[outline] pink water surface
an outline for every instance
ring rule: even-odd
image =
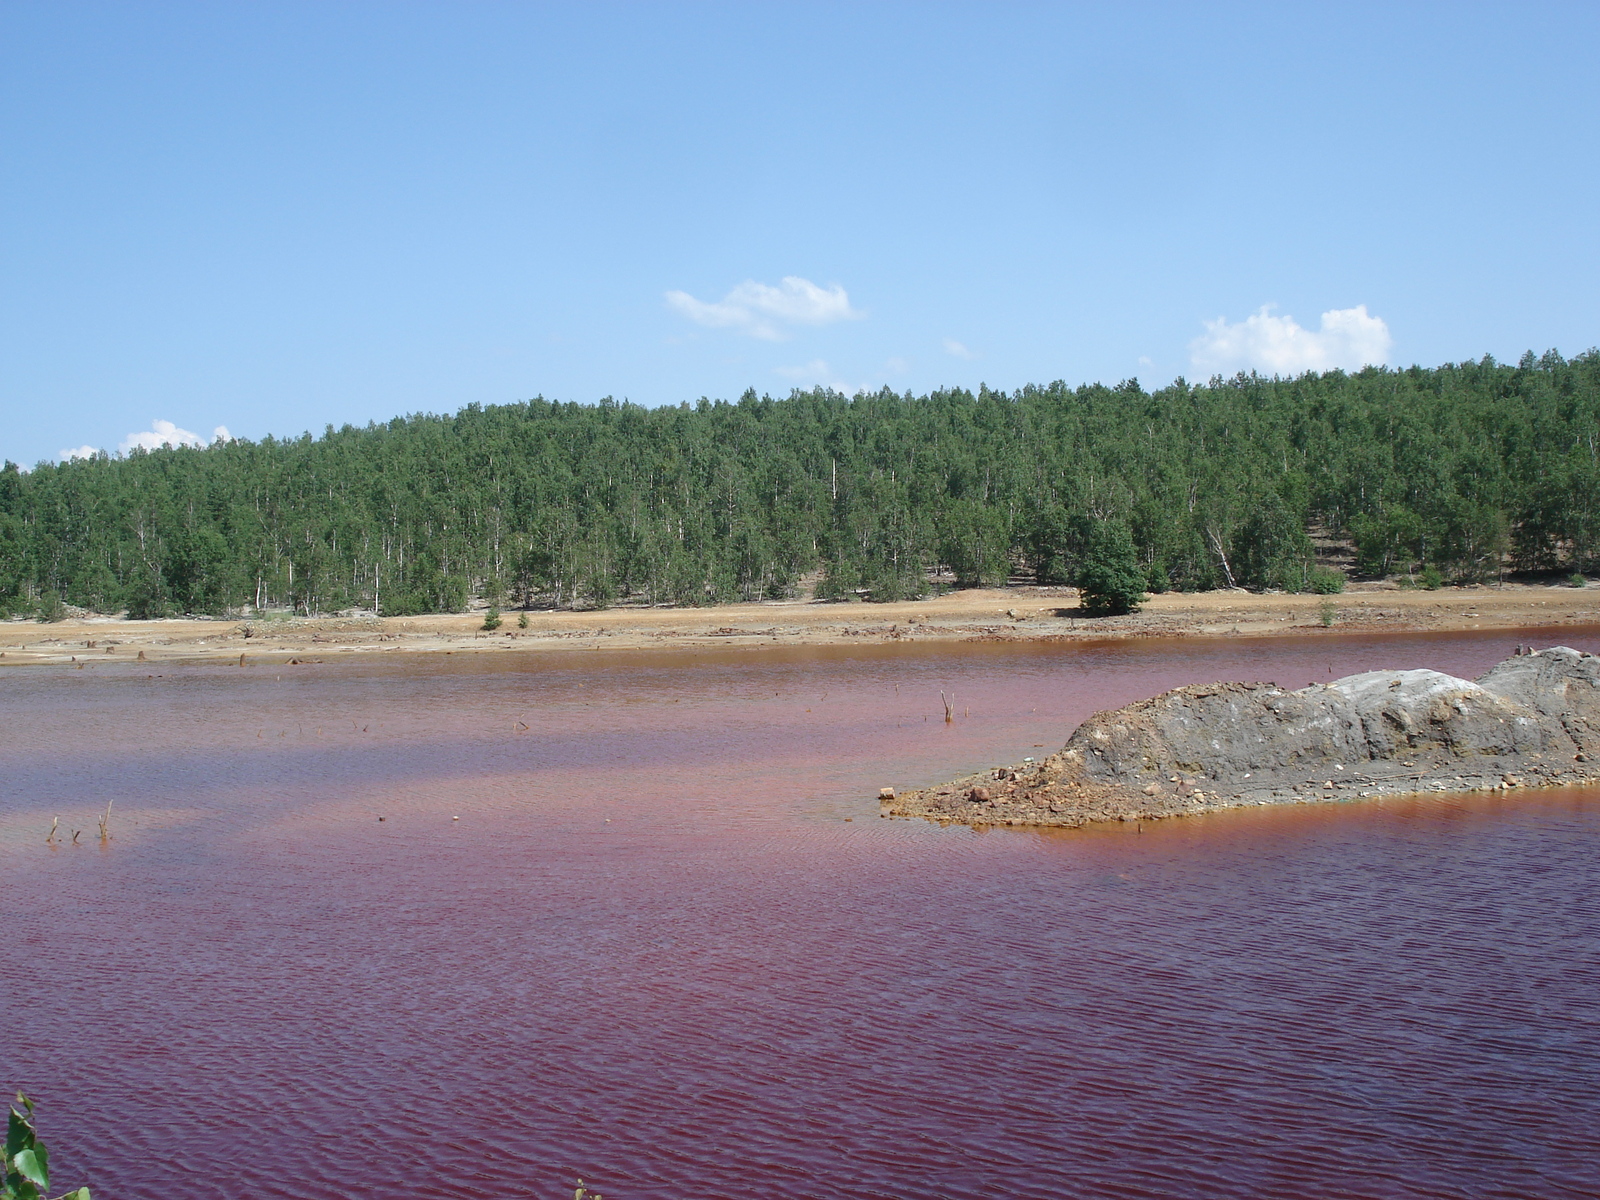
[[[281,668],[13,669],[0,674],[0,865],[6,950],[0,957],[0,1084],[34,1094],[61,1184],[91,1183],[99,1200],[205,1197],[561,1197],[580,1174],[614,1200],[702,1200],[720,1197],[1569,1197],[1600,1195],[1600,795],[1574,791],[1337,804],[1084,831],[976,831],[878,819],[874,795],[1056,748],[1084,715],[1190,681],[1270,678],[1291,686],[1382,665],[1477,674],[1535,634],[1498,634],[748,651],[700,654],[404,657]],[[1559,640],[1600,652],[1600,629],[1579,629]],[[94,820],[110,799],[114,839],[101,846]],[[81,844],[44,845],[52,816]],[[944,724],[939,692],[955,692],[956,722]]]

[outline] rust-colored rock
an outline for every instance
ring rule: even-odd
[[[1095,714],[1075,730],[1062,750],[1036,763],[1025,763],[881,801],[883,814],[978,824],[1080,825],[1095,821],[1157,818],[1222,808],[1436,791],[1458,791],[1571,783],[1600,778],[1600,658],[1558,647],[1510,657],[1474,682],[1427,670],[1370,672],[1291,692],[1269,683],[1219,683],[1181,688],[1122,709]],[[991,784],[1010,780],[997,799]]]

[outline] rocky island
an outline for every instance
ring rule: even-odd
[[[1096,713],[1077,728],[1059,753],[899,796],[886,788],[880,799],[883,815],[979,825],[1079,826],[1090,822],[1162,818],[1224,808],[1443,791],[1465,791],[1579,783],[1600,777],[1600,658],[1565,647],[1520,651],[1473,682],[1431,670],[1373,671],[1291,691],[1270,683],[1227,682],[1183,687],[1114,711]]]

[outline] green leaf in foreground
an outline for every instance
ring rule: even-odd
[[[30,1119],[34,1106],[26,1096],[19,1092],[16,1099],[23,1109],[20,1113],[16,1107],[10,1108],[3,1165],[3,1176],[0,1180],[0,1200],[44,1200],[43,1191],[49,1187],[48,1150],[38,1139]],[[56,1200],[90,1200],[89,1188],[81,1187],[62,1195]]]
[[[47,1153],[42,1146],[20,1150],[11,1160],[11,1166],[19,1174],[40,1188],[47,1188],[49,1184],[47,1160]]]

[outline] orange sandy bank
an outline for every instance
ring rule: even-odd
[[[694,609],[624,608],[586,612],[530,612],[525,630],[512,610],[496,633],[482,631],[482,614],[447,614],[400,618],[353,617],[132,621],[107,616],[73,619],[51,624],[23,621],[0,622],[0,666],[127,661],[220,661],[273,663],[398,652],[534,653],[562,649],[651,649],[770,645],[835,645],[885,641],[1064,640],[1231,634],[1261,636],[1322,630],[1386,631],[1552,627],[1600,623],[1600,587],[1509,585],[1407,592],[1388,584],[1368,584],[1337,596],[1259,595],[1236,591],[1154,596],[1137,615],[1093,619],[1078,612],[1076,592],[1068,587],[965,590],[922,601],[880,605],[788,601]]]

